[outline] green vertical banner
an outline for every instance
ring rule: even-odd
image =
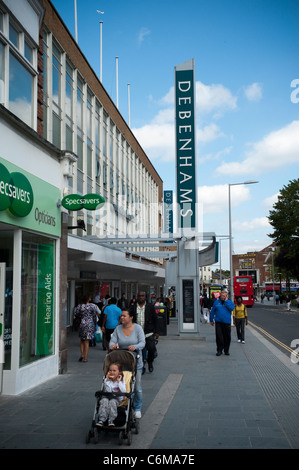
[[[195,129],[195,78],[194,61],[193,59],[175,67],[175,101],[176,107],[175,111],[176,125],[176,163],[177,185],[178,221],[178,228],[183,234],[187,234],[197,229],[196,203],[197,199],[196,190],[196,152]]]
[[[54,350],[54,295],[55,291],[54,258],[55,251],[54,244],[39,244],[38,251],[38,283],[37,306],[37,323],[36,346],[36,355],[46,355],[53,354]]]

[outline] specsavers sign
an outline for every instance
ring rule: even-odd
[[[57,206],[57,202],[60,197],[60,189],[53,186],[0,157],[0,222],[6,223],[56,236],[61,236],[61,220],[60,211]]]
[[[62,203],[63,207],[71,211],[77,211],[84,208],[88,210],[95,210],[101,208],[105,202],[105,200],[102,196],[95,194],[88,194],[84,196],[77,194],[70,194],[63,198]]]

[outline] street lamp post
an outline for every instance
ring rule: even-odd
[[[230,297],[233,302],[234,302],[234,295],[233,276],[233,272],[232,251],[232,232],[231,211],[231,186],[241,185],[254,184],[259,182],[257,181],[246,181],[242,183],[234,183],[228,184],[229,189],[228,193],[229,199],[229,244],[230,264]]]

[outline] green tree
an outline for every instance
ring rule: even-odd
[[[269,211],[268,218],[274,232],[268,235],[273,238],[276,243],[279,250],[275,259],[275,263],[280,269],[284,269],[294,278],[299,279],[299,179],[291,180],[287,186],[283,186],[278,197],[278,201],[273,205],[273,209]]]

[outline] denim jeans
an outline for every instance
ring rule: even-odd
[[[135,411],[141,411],[142,403],[142,384],[141,380],[142,376],[142,367],[140,368],[138,368],[136,372],[135,391],[134,399],[133,403],[133,407]]]
[[[241,319],[236,318],[235,321],[237,334],[238,340],[240,340],[244,341],[245,339],[245,318],[241,318]]]

